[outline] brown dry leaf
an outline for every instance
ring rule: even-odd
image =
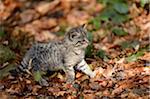
[[[39,16],[39,15],[35,10],[31,9],[27,10],[26,10],[20,14],[21,22],[22,23],[24,24],[33,20],[34,19],[38,18]]]
[[[95,0],[81,0],[81,5],[84,5],[83,8],[85,11],[91,14],[98,13],[101,11],[102,11],[102,10],[104,7],[105,6],[100,3],[96,3],[98,2]]]
[[[93,94],[83,94],[84,99],[94,99],[95,97],[95,95]]]
[[[98,78],[102,75],[108,79],[111,78],[112,74],[114,71],[114,70],[111,66],[107,66],[107,69],[103,69],[102,67],[97,67],[97,68],[94,72],[96,73],[96,77],[94,78]]]
[[[20,28],[21,30],[31,34],[31,35],[35,35],[37,32],[37,28],[31,24],[26,24],[25,26]],[[15,32],[15,29],[14,30]]]
[[[120,85],[118,85],[118,87],[117,87],[112,91],[112,95],[119,94],[125,89],[128,88],[132,87],[133,81],[132,80],[128,81],[130,80],[126,81],[125,81]],[[116,86],[117,86],[117,85],[116,85]]]
[[[105,70],[106,69],[101,68],[103,67],[99,67],[94,70],[94,71],[96,74],[95,78],[99,78],[102,74],[103,76],[103,74]]]
[[[89,79],[89,77],[87,75],[83,74],[81,74],[83,75],[78,78],[77,79],[77,80],[82,81],[87,80],[85,79]],[[92,79],[91,77],[90,79]]]
[[[142,60],[150,61],[150,53],[145,53],[147,54],[143,54],[145,55],[139,58]]]
[[[0,95],[1,99],[9,99],[11,97],[7,94],[9,93],[4,92],[0,92]]]
[[[1,22],[7,19],[11,14],[14,10],[15,8],[20,7],[21,4],[19,4],[21,3],[13,0],[6,0],[4,1],[0,1],[0,22]]]
[[[40,33],[36,33],[35,36],[35,40],[38,41],[42,42],[43,41],[53,40],[57,38],[56,35],[55,35],[49,31],[45,30],[46,31],[41,31]]]
[[[149,82],[150,76],[146,76],[142,77],[141,83],[142,82]],[[148,83],[148,84],[149,84],[150,83]]]
[[[65,91],[64,91],[60,89],[62,86],[58,84],[54,85],[53,87],[49,87],[48,90],[49,92],[56,96],[62,96],[66,93],[69,93],[70,91],[70,89],[71,89],[73,88],[71,87],[67,84],[67,86],[65,83],[65,88],[68,86],[69,86],[68,88],[69,90]]]
[[[37,96],[38,92],[42,87],[38,85],[34,85],[32,88],[32,92],[35,96],[36,94]]]
[[[60,0],[61,2],[61,6],[63,9],[64,14],[65,14],[69,13],[71,9],[71,5],[74,0],[73,1],[69,0]]]
[[[126,70],[123,72],[125,73],[124,76],[129,78],[134,76],[142,74],[147,75],[149,75],[150,73],[150,69],[147,67],[137,67],[132,69]]]
[[[60,0],[53,0],[55,1],[47,2],[40,2],[39,5],[36,6],[35,10],[37,11],[42,15],[46,14],[47,13],[53,9],[55,9],[55,8],[60,2]]]
[[[67,99],[76,99],[76,97],[71,95],[67,96]]]
[[[137,67],[137,66],[136,62],[129,62],[131,63],[123,64],[122,63],[122,68],[125,70]]]
[[[25,79],[26,83],[27,84],[31,84],[31,80]]]
[[[146,98],[141,97],[136,94],[135,94],[131,92],[128,94],[128,98],[131,99],[148,99],[148,97]]]
[[[110,96],[110,92],[108,90],[104,90],[106,91],[103,91],[103,95],[106,96]]]
[[[102,89],[101,84],[100,86],[99,82],[93,82],[89,84],[90,88],[94,90],[98,90]]]
[[[43,19],[33,21],[32,23],[33,27],[34,27],[38,30],[45,29],[49,29],[56,26],[57,24],[57,20],[53,18],[41,18]]]
[[[134,2],[131,7],[129,9],[131,17],[134,18],[138,16],[139,16],[139,15],[141,12],[141,10],[137,8],[136,4]]]
[[[77,79],[82,77],[84,75],[82,73],[78,72],[77,72],[75,76],[76,76]]]
[[[33,21],[32,23],[27,24],[23,27],[21,27],[21,30],[30,34],[34,35],[35,36],[35,40],[40,41],[47,41],[47,40],[56,38],[56,37],[52,32],[51,34],[50,29],[56,26],[57,24],[57,23],[56,19],[51,18],[47,19],[48,18],[44,18],[42,19]],[[20,28],[19,26],[18,28]]]
[[[75,26],[83,24],[88,23],[88,21],[90,18],[90,16],[88,15],[89,14],[83,11],[73,10],[67,15],[67,21],[69,25],[74,26]]]
[[[147,84],[148,85],[149,80],[149,76],[143,76],[145,77],[141,76],[135,76],[129,79],[124,80],[117,83],[114,90],[112,91],[112,95],[116,95],[121,93],[121,92],[126,89],[135,88],[133,87],[140,85],[138,86],[142,85],[143,86],[145,84],[144,88],[145,87],[147,86],[148,88]]]
[[[64,94],[68,93],[65,91],[59,91],[53,94],[56,96],[64,96]]]
[[[49,86],[48,91],[54,93],[52,94],[56,94],[61,90],[56,86],[52,86],[54,87],[50,87]]]
[[[63,87],[68,88],[70,89],[72,86],[72,84],[70,83],[65,83],[64,82]]]
[[[21,93],[21,88],[23,87],[19,84],[15,84],[11,85],[12,86],[8,89],[6,89],[6,92],[13,94],[16,93]]]
[[[58,77],[61,81],[65,81],[65,76],[60,73],[58,73],[57,75],[57,79]]]
[[[134,23],[138,26],[140,27],[141,31],[148,30],[150,26],[149,24],[150,20],[150,14],[147,15],[144,11],[141,15],[142,16],[139,16],[133,19]],[[147,34],[149,32],[144,33]]]

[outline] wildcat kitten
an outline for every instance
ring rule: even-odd
[[[48,71],[46,70],[55,71],[62,70],[65,72],[67,80],[68,83],[72,82],[75,78],[75,72],[74,68],[81,71],[91,77],[95,77],[95,73],[93,72],[85,61],[84,58],[85,54],[85,50],[89,43],[88,39],[87,38],[87,32],[85,28],[85,25],[83,25],[71,29],[66,33],[64,38],[62,41],[58,41],[46,43],[38,43],[32,46],[26,54],[18,68],[16,70],[17,72],[22,71],[29,73],[34,72],[32,73],[39,71]],[[39,81],[40,84],[47,87],[48,83],[42,76]]]

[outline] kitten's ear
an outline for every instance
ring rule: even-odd
[[[80,26],[84,29],[86,29],[87,25],[88,24],[84,24]]]

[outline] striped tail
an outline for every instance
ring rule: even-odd
[[[20,76],[18,75],[23,73],[23,71],[18,67],[21,67],[21,65],[18,66],[14,69],[9,71],[11,75],[15,77],[16,76]]]
[[[12,76],[18,76],[20,74],[26,73],[32,75],[32,72],[31,74],[30,70],[32,67],[31,66],[32,60],[28,60],[30,61],[28,63],[27,60],[24,58],[20,65],[18,66],[14,69],[10,71],[8,72],[10,72]]]

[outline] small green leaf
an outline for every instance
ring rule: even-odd
[[[62,36],[66,33],[61,31],[56,33],[58,36]]]
[[[126,14],[128,11],[128,5],[126,3],[122,3],[118,2],[114,4],[114,8],[118,13],[122,14]]]
[[[119,44],[119,46],[120,44],[122,49],[129,48],[135,48],[133,49],[138,50],[139,46],[140,46],[140,42],[138,40],[135,40],[131,41],[124,41]]]
[[[92,44],[90,45],[86,48],[85,53],[86,57],[91,57],[93,52],[93,45]]]
[[[90,23],[92,23],[97,31],[100,27],[101,26],[100,19],[96,17],[97,18],[92,19]]]
[[[113,15],[114,17],[114,13],[115,13],[112,7],[110,6],[106,8],[100,13],[100,14],[99,16],[100,20],[105,21],[110,21],[108,20],[112,18]]]
[[[80,85],[76,83],[74,83],[73,86],[74,88],[79,89],[80,89]]]
[[[0,37],[3,37],[5,34],[4,30],[1,26],[0,28]]]
[[[144,55],[144,52],[140,51],[136,53],[136,56],[139,57]]]
[[[127,63],[128,62],[132,62],[136,61],[139,57],[144,55],[144,52],[140,51],[135,54],[133,54],[126,58]]]
[[[91,44],[93,40],[93,34],[90,32],[88,32],[87,35],[87,37],[90,42]]]
[[[146,4],[150,3],[150,0],[140,0],[140,4],[143,8],[145,5]]]
[[[108,60],[108,57],[105,51],[101,49],[97,52],[96,56],[100,57],[101,58],[106,61]]]
[[[98,3],[102,3],[104,5],[108,4],[110,0],[97,0]]]
[[[106,54],[104,50],[99,50],[96,55],[97,56],[101,58],[104,58]]]
[[[79,98],[80,99],[85,99],[84,96],[80,95]]]
[[[118,45],[122,45],[121,46],[122,49],[130,48],[131,47],[130,42],[126,41],[122,42]]]
[[[123,30],[124,29],[119,28],[115,28],[111,31],[116,35],[120,36],[124,36],[128,34],[128,33]]]
[[[102,12],[99,17],[101,19],[99,20],[105,21],[109,21],[110,19],[113,23],[118,24],[119,24],[128,20],[129,19],[128,15],[124,14],[122,14],[118,13],[115,9],[114,10],[112,6],[108,6],[110,7],[105,8]]]
[[[111,17],[113,23],[118,24],[119,24],[128,20],[129,19],[128,15],[124,14],[120,14],[116,12],[117,13],[114,13],[113,17]]]
[[[91,44],[89,45],[88,46],[85,51],[86,58],[87,57],[91,57],[93,52],[93,43],[92,45],[93,38],[93,34],[90,32],[88,32],[87,35],[87,37],[89,41]]]
[[[66,30],[66,26],[64,25],[60,25],[60,29],[59,32],[55,33],[59,36],[63,36],[65,34]]]
[[[34,79],[35,81],[39,81],[42,77],[41,76],[41,72],[40,71],[36,71],[35,73],[34,71]]]

